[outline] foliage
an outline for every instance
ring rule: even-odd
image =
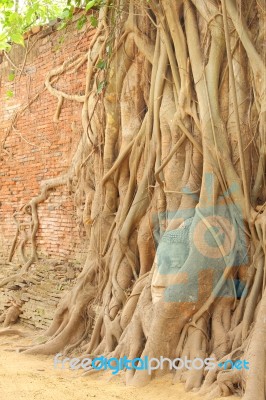
[[[0,51],[3,50],[8,51],[12,42],[24,46],[23,33],[27,32],[33,25],[38,26],[60,17],[62,21],[58,29],[64,29],[68,22],[72,20],[75,7],[83,8],[85,12],[89,10],[93,7],[99,7],[105,3],[101,0],[88,0],[84,1],[80,0],[59,0],[55,1],[51,0],[0,0]],[[83,14],[79,19],[77,23],[77,28],[81,29],[87,21],[87,17]],[[90,22],[93,27],[97,27],[98,21],[97,19],[93,14],[90,17]]]
[[[62,11],[64,1],[62,0],[55,2],[52,0],[29,0],[25,1],[11,0],[0,0],[0,50],[9,50],[11,42],[18,43],[16,44],[24,45],[23,34],[25,32],[33,25],[40,25],[46,23],[50,20],[59,16]]]
[[[7,90],[6,94],[6,98],[9,99],[13,97],[14,95],[13,91],[9,90]]]

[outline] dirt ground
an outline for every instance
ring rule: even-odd
[[[193,393],[186,393],[182,384],[178,383],[172,384],[172,377],[170,374],[162,378],[155,380],[149,385],[143,388],[126,387],[123,380],[123,376],[110,377],[108,373],[104,373],[83,377],[78,372],[66,369],[64,370],[54,368],[53,361],[53,356],[37,356],[22,354],[15,351],[17,347],[30,343],[28,338],[21,338],[17,337],[0,337],[0,398],[7,400],[82,400],[90,399],[105,400],[114,400],[118,399],[125,400],[161,400],[165,399],[170,400],[200,400],[204,399]],[[232,396],[226,398],[232,400],[238,398]]]

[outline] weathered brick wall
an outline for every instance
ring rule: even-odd
[[[44,89],[44,81],[48,72],[73,55],[85,52],[91,39],[93,32],[89,26],[85,25],[82,30],[77,30],[75,21],[65,30],[57,30],[57,25],[51,25],[28,39],[24,50],[21,46],[14,46],[8,56],[12,63],[7,60],[5,56],[0,56],[0,138],[1,142],[0,155],[0,261],[6,260],[15,234],[16,227],[12,216],[13,212],[22,206],[34,196],[38,195],[40,181],[66,173],[82,133],[81,118],[81,103],[65,100],[58,123],[52,122],[57,106],[57,99]],[[68,192],[67,188],[62,187],[52,191],[49,199],[39,206],[40,226],[37,237],[38,253],[51,258],[83,261],[86,251],[86,239],[84,233],[78,226],[76,222],[76,213],[73,198]],[[83,94],[85,89],[85,64],[76,72],[62,75],[55,86],[67,93]],[[36,99],[16,121],[12,129],[12,121],[15,116],[37,93],[41,93]],[[22,73],[15,69],[14,64],[20,71],[23,65]],[[29,50],[25,59],[25,50]],[[15,79],[11,76],[15,70]]]

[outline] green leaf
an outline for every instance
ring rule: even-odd
[[[70,13],[69,9],[64,9],[62,15],[62,19],[69,18]]]
[[[9,50],[11,46],[7,43],[8,37],[7,33],[3,32],[4,33],[0,33],[0,50]]]
[[[57,29],[58,31],[63,29],[67,26],[67,22],[62,22],[58,27]]]
[[[10,50],[11,46],[7,43],[1,43],[0,41],[0,50],[6,50],[6,51]]]
[[[107,62],[104,60],[99,60],[99,61],[96,66],[96,68],[100,69],[102,70],[106,68]]]
[[[24,46],[24,40],[22,34],[14,32],[13,34],[11,31],[10,36],[11,40],[15,43]]]
[[[62,15],[62,19],[71,19],[73,17],[73,13],[74,7],[69,7],[71,8],[65,8],[63,11]]]
[[[14,95],[13,91],[9,90],[6,92],[6,95],[8,99],[9,99],[13,97]]]
[[[91,15],[90,18],[90,22],[92,27],[96,28],[98,25],[98,20],[95,16]]]
[[[88,2],[85,8],[86,12],[87,11],[93,7],[97,2],[97,0],[92,0]]]
[[[0,33],[0,41],[3,41],[7,39],[7,35],[4,31],[3,33]]]
[[[82,28],[87,21],[87,18],[84,14],[82,17],[81,15],[81,19],[80,17],[77,23],[77,28],[78,30],[82,29]]]
[[[101,81],[98,85],[97,89],[97,93],[100,94],[103,90],[105,87],[107,83],[104,79],[103,81]]]
[[[15,77],[15,75],[14,71],[11,71],[8,76],[8,81],[14,81]]]
[[[19,23],[21,21],[21,17],[18,13],[14,12],[12,14],[11,12],[9,16],[9,20],[8,22],[12,25]]]

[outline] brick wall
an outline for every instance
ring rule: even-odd
[[[76,30],[76,21],[65,30],[57,30],[58,24],[51,24],[26,40],[25,49],[20,46],[14,45],[8,56],[13,63],[20,69],[24,66],[21,74],[2,54],[0,60],[0,138],[1,142],[0,157],[0,261],[6,261],[16,229],[12,214],[39,192],[39,185],[42,180],[58,176],[66,172],[76,149],[82,132],[81,119],[81,103],[64,100],[59,122],[55,123],[53,119],[57,105],[57,99],[46,90],[43,91],[45,78],[48,72],[70,57],[83,52],[87,49],[93,33],[88,24],[81,30]],[[87,245],[84,231],[78,227],[73,199],[73,195],[69,194],[67,188],[62,187],[52,191],[50,198],[39,206],[40,226],[37,237],[38,249],[38,254],[52,258],[83,261]],[[78,71],[70,74],[64,74],[54,86],[68,93],[83,94],[85,87],[85,64]],[[37,93],[41,93],[37,98],[16,121],[14,127],[10,129],[14,117]],[[25,59],[26,47],[29,51]]]

